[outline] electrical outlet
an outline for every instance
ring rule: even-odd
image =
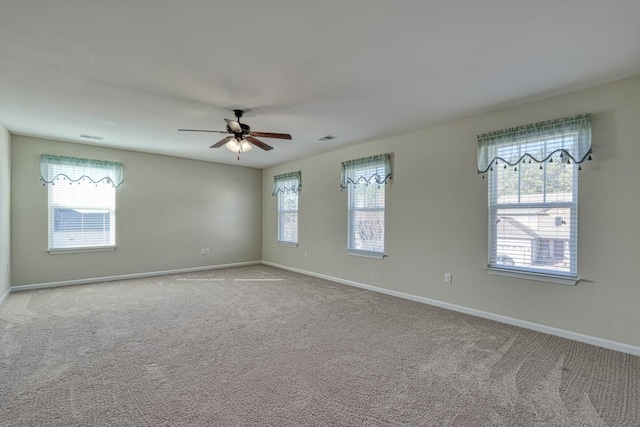
[[[201,248],[201,255],[205,255],[206,254],[206,250],[205,248]]]
[[[304,257],[307,258],[308,258],[308,253],[306,250],[304,253]]]
[[[452,274],[450,273],[445,273],[444,280],[445,283],[452,283]]]
[[[210,248],[205,248],[205,254],[208,255],[210,254]]]

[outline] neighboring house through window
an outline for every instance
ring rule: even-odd
[[[385,251],[385,185],[392,176],[391,169],[390,154],[383,154],[345,162],[342,165],[341,187],[347,189],[348,209],[348,219],[347,250],[349,254],[371,256],[383,258]]]
[[[272,194],[277,196],[277,242],[281,244],[298,245],[298,196],[301,189],[301,172],[294,172],[275,176],[274,181]]]
[[[479,146],[478,173],[488,173],[489,199],[489,246],[488,267],[557,276],[577,277],[578,207],[578,165],[591,156],[590,120],[587,115],[574,118],[556,120],[478,136]]]
[[[116,190],[122,183],[122,163],[57,156],[41,155],[41,179],[48,187],[48,243],[49,251],[107,248],[115,248],[116,198]]]

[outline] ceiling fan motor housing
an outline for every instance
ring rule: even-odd
[[[241,135],[246,135],[250,133],[250,126],[246,124],[242,123],[238,123],[240,126],[242,130]],[[228,124],[227,127],[227,132],[232,134],[237,135],[238,133],[233,130]]]

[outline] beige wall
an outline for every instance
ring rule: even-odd
[[[459,305],[632,345],[640,346],[640,285],[635,268],[640,258],[640,226],[637,218],[640,211],[640,76],[634,78],[432,127],[418,132],[354,146],[326,154],[263,170],[263,260],[291,267]],[[476,134],[581,113],[592,113],[594,160],[583,167],[579,185],[579,276],[583,279],[576,287],[489,275],[485,270],[487,253],[487,181],[476,175]],[[386,229],[386,258],[381,260],[346,255],[346,193],[338,189],[341,161],[384,152],[394,153],[394,180],[387,190]],[[273,175],[301,169],[303,186],[300,196],[299,229],[299,248],[276,246],[276,199],[270,195]],[[453,284],[442,283],[445,271],[453,274]]]
[[[225,264],[261,260],[261,170],[77,144],[14,135],[12,139],[12,223],[11,244],[13,285],[34,284]],[[47,190],[39,181],[39,159],[41,154],[62,155],[123,162],[124,168],[124,184],[116,197],[116,237],[117,247],[116,251],[55,255],[47,253]],[[201,256],[200,248],[211,248],[210,255]]]
[[[11,136],[4,126],[0,123],[0,298],[6,293],[11,285],[10,260],[10,209],[11,195],[10,191],[11,187],[11,165],[10,161],[11,157]]]

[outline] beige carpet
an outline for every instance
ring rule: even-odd
[[[0,425],[5,426],[309,426],[407,425],[412,426],[636,426],[640,425],[640,358],[478,318],[264,266],[254,266],[189,274],[13,293],[0,308]]]

